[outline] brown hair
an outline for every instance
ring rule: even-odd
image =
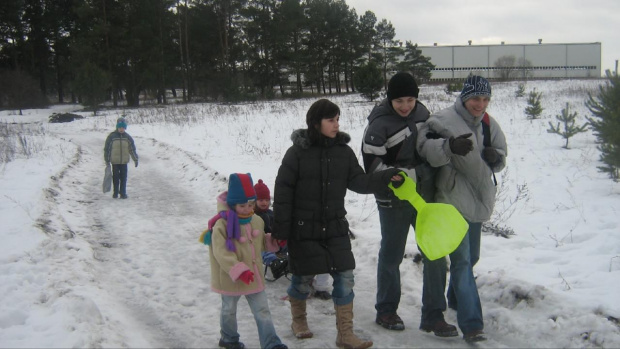
[[[320,99],[313,103],[306,114],[306,120],[308,136],[312,144],[317,144],[320,140],[322,136],[320,132],[321,119],[329,119],[335,117],[340,114],[340,110],[337,105],[327,99]]]

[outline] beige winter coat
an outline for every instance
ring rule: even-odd
[[[237,296],[257,293],[263,291],[265,287],[264,268],[262,261],[262,254],[263,250],[278,251],[278,244],[272,239],[269,233],[266,237],[264,230],[264,221],[257,215],[253,215],[250,223],[241,225],[241,237],[234,241],[236,252],[229,251],[226,246],[227,233],[226,229],[227,221],[223,218],[218,220],[212,229],[211,244],[209,250],[211,273],[211,287],[214,292],[226,295]],[[217,201],[218,212],[229,209],[226,203],[226,191],[218,196]],[[239,279],[240,275],[249,269],[254,275],[254,281],[247,285]]]

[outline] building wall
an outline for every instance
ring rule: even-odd
[[[514,56],[517,62],[524,59],[530,62],[532,66],[525,72],[529,78],[570,78],[601,77],[601,43],[572,43],[487,45],[445,46],[418,46],[423,55],[429,57],[436,67],[432,72],[432,80],[455,79],[464,79],[471,73],[493,78],[498,76],[498,70],[494,63],[502,56]]]

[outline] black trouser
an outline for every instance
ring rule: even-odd
[[[113,164],[112,167],[113,181],[113,185],[114,195],[118,195],[119,193],[122,195],[126,195],[126,187],[128,168],[127,164]]]

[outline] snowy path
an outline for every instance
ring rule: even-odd
[[[102,298],[92,300],[108,325],[103,327],[107,333],[101,333],[101,338],[94,338],[90,345],[170,347],[204,346],[200,339],[217,335],[217,326],[200,326],[208,321],[214,321],[201,316],[200,307],[218,306],[219,298],[208,291],[205,256],[196,240],[204,215],[206,198],[214,197],[219,188],[204,186],[195,192],[190,179],[177,177],[178,171],[166,171],[174,165],[198,167],[180,150],[171,150],[156,142],[141,142],[140,152],[141,160],[138,169],[131,166],[129,171],[128,200],[112,199],[110,194],[100,194],[102,163],[101,135],[87,134],[71,140],[80,144],[76,159],[57,180],[58,192],[49,213],[61,215],[67,226],[60,229],[73,232],[77,241],[84,239],[92,250],[90,280],[84,280],[86,285],[74,281],[76,285],[101,289]],[[204,174],[209,174],[209,170],[202,170]]]
[[[0,167],[0,348],[79,347],[107,348],[214,347],[219,337],[219,297],[209,290],[209,266],[207,250],[196,239],[215,209],[215,195],[226,189],[226,176],[232,172],[249,172],[272,186],[292,130],[301,126],[313,98],[227,105],[217,103],[112,109],[97,117],[73,105],[59,105],[49,109],[25,110],[22,117],[10,111],[0,111],[0,119],[10,131],[27,137],[11,140],[20,155]],[[571,150],[562,149],[560,139],[546,135],[547,123],[522,119],[525,100],[513,97],[518,83],[496,83],[491,113],[498,116],[511,146],[510,165],[500,176],[506,192],[497,200],[496,211],[503,215],[497,221],[516,231],[510,239],[484,234],[480,261],[475,268],[488,340],[477,347],[546,348],[620,348],[619,308],[619,186],[597,171],[597,145],[591,132],[574,137]],[[405,249],[408,256],[401,265],[402,294],[399,310],[407,329],[399,333],[388,331],[374,324],[377,261],[380,239],[379,219],[373,197],[349,192],[346,198],[347,217],[357,237],[352,243],[357,265],[355,272],[355,332],[374,341],[376,348],[469,348],[460,337],[444,339],[418,331],[422,286],[422,266],[411,261],[418,248],[411,233]],[[103,142],[119,116],[128,116],[141,159],[139,168],[129,167],[128,200],[112,200],[111,193],[101,194]],[[301,342],[291,335],[289,303],[282,300],[289,282],[282,278],[267,288],[271,312],[279,335],[290,348],[333,348],[336,332],[332,303],[313,299],[308,301],[309,323],[316,337]],[[547,96],[546,109],[552,116],[570,102],[582,118],[589,113],[581,100],[598,88],[598,80],[528,81],[528,89],[536,88]],[[355,95],[330,96],[343,110],[341,127],[352,135],[351,145],[357,152],[371,105]],[[241,340],[250,348],[258,345],[256,327],[245,302],[238,303]],[[435,110],[450,106],[442,85],[424,87],[422,99]],[[50,112],[76,111],[86,118],[68,124],[48,124]],[[512,200],[520,187],[526,195],[514,206]],[[457,322],[454,310],[444,313],[448,322]]]
[[[51,204],[48,215],[58,215],[52,221],[64,222],[65,227],[55,227],[92,249],[92,260],[84,256],[90,280],[61,280],[72,288],[65,290],[74,302],[80,297],[93,308],[92,318],[77,322],[93,328],[89,332],[100,334],[85,346],[174,347],[212,347],[219,337],[219,319],[213,317],[214,311],[205,309],[219,308],[219,296],[209,291],[207,252],[196,240],[207,219],[205,212],[212,212],[216,194],[225,189],[225,178],[194,159],[192,155],[180,149],[152,140],[139,139],[140,164],[138,168],[129,167],[127,200],[112,199],[110,194],[101,194],[100,189],[103,166],[100,134],[84,134],[71,140],[79,146],[73,162],[54,180],[57,194],[49,197]],[[332,303],[313,299],[309,301],[309,321],[317,333],[315,338],[303,341],[294,339],[289,328],[290,316],[288,303],[282,300],[288,281],[282,278],[267,289],[272,312],[280,336],[289,346],[304,348],[333,347],[336,334]],[[385,331],[374,324],[373,319],[358,315],[356,330],[359,336],[374,339],[378,346],[407,347],[422,345],[428,347],[463,346],[461,341],[433,340],[423,344],[419,341],[421,334],[416,328],[397,334]],[[254,322],[245,303],[240,301],[239,326],[243,341],[250,346],[257,346],[258,340]],[[373,304],[358,304],[359,308],[372,308]],[[321,333],[321,329],[328,329],[330,333]]]
[[[76,153],[72,161],[52,180],[47,192],[48,209],[39,220],[39,226],[51,237],[32,258],[34,264],[47,265],[49,277],[38,300],[62,308],[75,318],[61,323],[72,323],[78,340],[66,340],[68,345],[87,347],[214,347],[219,337],[219,296],[210,291],[207,249],[196,241],[214,211],[216,194],[226,189],[226,178],[194,155],[184,150],[153,139],[137,138],[140,165],[137,169],[130,163],[128,181],[128,200],[112,199],[111,193],[101,194],[101,183],[103,172],[101,132],[86,132],[79,135],[61,135],[76,145]],[[379,237],[375,232],[366,232],[367,207],[355,195],[351,199],[350,222],[362,238],[352,241],[358,264],[355,306],[355,331],[360,337],[372,339],[377,348],[408,348],[412,347],[459,348],[469,347],[460,337],[447,339],[420,332],[417,328],[420,313],[421,267],[406,259],[401,268],[403,276],[403,293],[400,312],[408,328],[402,332],[387,331],[374,324],[374,274]],[[482,348],[511,347],[554,347],[554,338],[529,338],[528,334],[519,332],[513,322],[529,322],[528,313],[505,313],[519,293],[493,294],[515,286],[510,284],[490,288],[494,283],[502,284],[503,276],[485,275],[479,281],[486,314],[488,341],[477,346]],[[290,330],[290,312],[288,302],[282,300],[289,282],[281,278],[267,288],[272,315],[279,335],[290,348],[333,348],[336,336],[335,319],[332,303],[314,299],[308,300],[309,325],[315,333],[315,338],[301,341],[294,338]],[[249,348],[258,346],[256,327],[246,302],[241,301],[238,319],[241,339]],[[534,303],[545,298],[544,291],[524,289]],[[540,304],[552,313],[555,300],[552,296]],[[449,310],[445,315],[449,322],[456,323],[455,313]],[[600,321],[592,316],[582,316],[581,321]],[[62,268],[65,272],[54,274],[53,268]],[[530,324],[535,328],[548,319]],[[577,310],[571,317],[584,315]]]

